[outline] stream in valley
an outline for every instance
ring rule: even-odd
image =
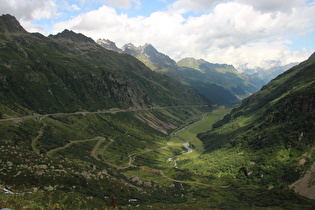
[[[178,133],[186,129],[187,129],[187,130],[193,126],[197,123],[205,119],[204,114],[203,114],[201,119],[199,119],[199,120],[184,127],[174,133],[174,136],[179,139],[185,142],[182,144],[187,150],[188,151],[184,153],[176,156],[172,158],[169,158],[168,161],[173,161],[174,163],[174,167],[177,168],[178,168],[178,166],[176,160],[177,157],[188,154],[194,151],[193,150],[191,147],[191,146],[190,142],[194,139],[190,136],[189,132],[188,134],[190,138],[190,139],[191,140],[189,141],[188,141],[179,136],[178,137]]]

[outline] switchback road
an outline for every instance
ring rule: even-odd
[[[145,111],[161,109],[175,109],[184,108],[201,107],[205,107],[208,105],[182,105],[178,106],[160,107],[158,107],[160,106],[148,108],[131,108],[123,110],[123,109],[114,108],[106,110],[92,111],[82,111],[70,113],[60,113],[40,114],[35,114],[27,116],[14,117],[12,118],[0,119],[0,122],[11,121],[20,121],[28,119],[40,118],[41,119],[46,117],[57,116],[77,115],[96,114],[104,113],[113,114],[121,112],[126,112]]]

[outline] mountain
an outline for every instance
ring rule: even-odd
[[[123,46],[123,51],[136,57],[140,60],[146,63],[146,59],[147,60],[156,66],[154,70],[165,68],[169,68],[173,67],[177,65],[175,61],[170,58],[170,57],[159,52],[150,44],[146,44],[143,46],[136,47],[132,44],[128,44]]]
[[[314,89],[314,59],[309,60],[265,86],[262,92],[244,100],[244,104],[216,124],[231,108],[210,109],[206,100],[191,90],[163,75],[156,73],[132,56],[107,50],[97,44],[90,38],[69,30],[47,37],[37,33],[29,33],[22,29],[14,17],[6,15],[0,17],[1,25],[12,28],[1,28],[0,39],[0,208],[55,209],[116,209],[117,205],[121,209],[259,209],[263,208],[314,209],[315,202],[287,190],[286,186],[296,180],[298,175],[307,170],[314,161],[313,149]],[[194,58],[189,65],[198,64],[194,68],[180,67],[203,73],[214,67]],[[309,183],[308,175],[292,186],[297,192]],[[214,124],[215,129],[199,136],[203,141],[197,138],[198,133],[207,131]],[[231,70],[221,70],[227,74],[234,71],[232,67],[223,66]]]
[[[159,72],[158,70],[165,68],[172,68],[177,66],[176,62],[170,58],[170,57],[159,52],[150,44],[146,44],[142,46],[137,47],[130,43],[126,44],[122,47],[122,51],[135,57],[142,62],[151,69],[155,71]]]
[[[254,79],[250,80],[246,77],[238,73],[233,66],[224,64],[214,64],[201,60],[197,60],[193,58],[186,58],[176,63],[173,59],[155,49],[151,44],[147,44],[137,47],[130,43],[123,46],[122,51],[137,58],[145,64],[152,70],[165,75],[183,84],[217,104],[227,105],[238,102],[249,95],[257,91],[261,87],[259,81]]]
[[[47,37],[37,34],[27,33],[12,16],[4,15],[1,19],[1,24],[8,27],[2,28],[1,45],[1,103],[10,109],[20,110],[20,115],[24,112],[33,113],[73,112],[84,110],[93,110],[113,108],[146,107],[179,105],[200,104],[205,104],[201,97],[168,78],[152,71],[132,56],[125,54],[119,54],[105,49],[86,36],[66,30],[61,33]]]
[[[115,43],[107,39],[98,39],[96,42],[96,43],[109,50],[116,51],[114,52],[122,53],[123,51],[117,47]]]
[[[270,81],[282,73],[291,68],[299,64],[300,63],[295,62],[285,65],[281,65],[281,63],[279,62],[274,62],[272,66],[272,67],[266,69],[262,68],[249,69],[245,68],[241,69],[242,73],[245,73],[253,77],[262,81],[263,81],[263,85],[267,84]]]
[[[120,205],[128,205],[128,199],[142,200],[141,202],[158,202],[172,197],[180,186],[171,188],[148,179],[138,178],[132,171],[139,166],[133,164],[136,157],[147,152],[154,152],[167,145],[167,134],[209,109],[209,102],[193,91],[165,76],[154,72],[133,56],[107,50],[85,35],[68,30],[46,37],[38,33],[29,33],[22,28],[14,16],[3,14],[0,18],[0,142],[0,188],[9,187],[12,192],[22,192],[19,205],[26,206],[25,202],[36,200],[29,208],[37,208],[41,204],[45,207],[70,209],[61,205],[66,204],[73,209],[97,209],[110,206],[106,199],[117,194]],[[16,205],[5,200],[11,200],[0,190],[0,208]],[[181,197],[175,202],[181,202]],[[147,161],[147,165],[153,164]]]
[[[3,33],[27,33],[26,31],[20,24],[17,20],[10,15],[2,15],[0,21],[0,32]]]
[[[259,78],[258,78],[255,76],[249,73],[241,72],[243,73],[241,73],[244,78],[245,78],[253,84],[254,84],[258,87],[263,87],[266,83],[266,82]]]
[[[199,136],[204,143],[207,152],[203,155],[202,159],[210,161],[211,154],[225,154],[225,157],[218,155],[216,159],[226,159],[226,165],[234,164],[234,168],[229,171],[239,179],[252,184],[256,184],[267,189],[286,189],[289,187],[307,197],[314,199],[314,168],[315,128],[314,130],[315,108],[315,58],[311,56],[309,59],[281,74],[266,85],[258,92],[245,99],[240,106],[224,117],[224,119],[214,124],[212,130]],[[298,182],[293,185],[292,184],[302,178],[304,182]],[[234,158],[228,161],[228,155]],[[198,168],[198,164],[194,167]]]
[[[183,73],[186,74],[186,78],[190,80],[192,84],[194,84],[193,89],[197,89],[200,91],[205,92],[205,90],[201,87],[205,85],[212,86],[209,94],[217,94],[217,96],[225,97],[225,99],[221,100],[219,104],[229,104],[233,103],[238,102],[244,98],[255,92],[259,89],[259,86],[254,84],[241,74],[231,65],[223,64],[213,64],[201,59],[197,60],[193,58],[186,58],[178,61],[179,66],[183,69]],[[227,94],[228,91],[231,94]]]

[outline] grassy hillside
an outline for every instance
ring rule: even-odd
[[[11,195],[19,196],[18,200],[31,208],[37,205],[50,209],[55,204],[87,209],[100,207],[100,203],[110,206],[110,195],[116,195],[120,205],[127,205],[129,199],[140,199],[142,203],[157,202],[171,196],[177,188],[167,190],[148,180],[138,184],[123,174],[124,170],[132,170],[140,166],[133,164],[135,157],[140,154],[166,146],[166,135],[191,118],[208,108],[207,101],[197,94],[165,76],[153,72],[142,63],[130,55],[117,53],[104,49],[86,36],[66,30],[59,34],[46,37],[40,34],[27,33],[11,15],[2,15],[0,19],[0,141],[0,185],[8,187],[14,192],[33,192],[29,194]],[[6,207],[20,205],[9,195],[1,195],[0,207]],[[80,202],[73,204],[73,197],[80,198]],[[36,203],[27,201],[30,196]],[[65,196],[69,192],[72,196]],[[50,203],[44,202],[49,199]]]
[[[187,67],[186,71],[183,71],[184,74],[192,71],[190,68],[200,71],[198,72],[191,73],[185,77],[190,78],[196,81],[200,81],[203,83],[214,85],[213,84],[224,88],[221,92],[222,95],[225,95],[223,91],[224,90],[228,91],[232,95],[234,96],[234,99],[230,97],[226,96],[229,100],[229,104],[240,100],[259,90],[259,86],[250,82],[246,77],[239,73],[237,71],[233,66],[225,64],[213,64],[203,60],[196,60],[192,58],[186,58],[178,62],[179,66]],[[214,88],[211,92],[217,92]]]
[[[204,105],[205,103],[201,97],[168,78],[153,72],[135,58],[126,54],[120,54],[107,50],[95,43],[92,39],[68,30],[53,36],[45,37],[39,34],[31,34],[16,26],[18,30],[12,32],[5,28],[0,35],[1,44],[0,55],[0,65],[1,71],[0,96],[1,104],[10,112],[19,112],[15,114],[36,113],[73,112],[83,110],[93,110],[113,108],[145,107],[162,106],[189,105],[197,104]],[[4,15],[1,19],[3,26],[9,20]],[[10,20],[16,25],[20,24],[11,16]]]
[[[314,58],[311,58],[295,67],[287,71],[273,80],[259,91],[243,101],[240,107],[235,109],[222,120],[213,125],[213,129],[209,132],[199,135],[205,145],[206,152],[201,159],[207,163],[203,169],[198,169],[198,165],[191,166],[200,173],[229,174],[248,183],[255,184],[265,188],[286,188],[295,181],[304,176],[305,173],[315,161],[314,145],[315,135],[314,123],[315,115],[315,62]],[[214,161],[220,161],[219,168],[204,169]],[[309,181],[309,188],[315,184],[311,181]]]

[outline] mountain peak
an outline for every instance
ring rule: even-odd
[[[151,44],[146,43],[144,46],[140,46],[141,50],[142,50],[146,53],[159,53],[153,45]]]
[[[178,65],[180,66],[184,66],[197,69],[198,70],[200,70],[200,66],[199,68],[200,64],[205,60],[198,60],[192,57],[187,57],[185,58],[184,58],[177,62]]]
[[[136,57],[141,54],[141,52],[136,46],[131,43],[127,43],[129,44],[125,44],[122,48],[122,51],[125,53],[132,55],[132,56]]]
[[[129,44],[126,44],[122,47],[123,51],[128,50],[128,49],[131,50],[137,50],[137,47],[131,43],[127,43]]]
[[[107,39],[99,39],[95,42],[106,49],[110,50],[120,53],[124,52],[122,50],[118,48],[114,42]]]
[[[0,31],[12,33],[27,33],[27,32],[20,24],[15,17],[8,14],[3,14],[5,15],[0,16]]]
[[[65,39],[77,42],[87,42],[94,43],[94,41],[93,39],[86,36],[80,33],[76,33],[70,30],[66,29],[64,31],[55,35],[51,35],[49,36],[58,39]]]

